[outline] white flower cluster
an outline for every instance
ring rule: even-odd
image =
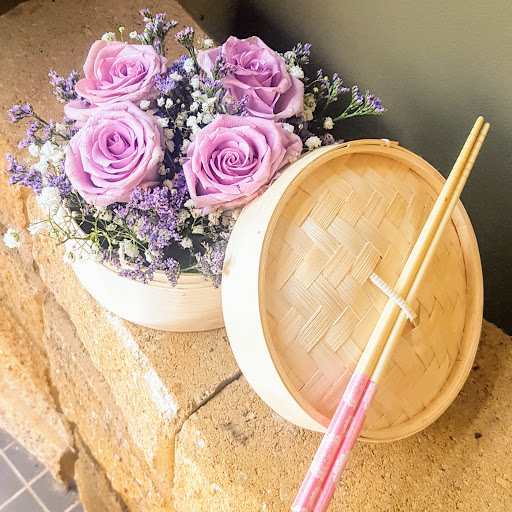
[[[101,40],[106,41],[116,41],[117,39],[116,34],[113,32],[108,32],[102,35]]]
[[[298,65],[296,64],[297,58],[295,52],[291,51],[287,51],[283,56],[285,61],[287,65],[287,69],[290,74],[296,78],[301,80],[305,77],[303,69]]]
[[[60,166],[61,162],[66,159],[67,145],[63,146],[49,140],[41,146],[39,146],[33,143],[29,145],[28,149],[30,154],[34,157],[39,158],[39,161],[31,165],[31,167],[40,172],[43,178],[43,184],[47,183],[47,176],[49,165]],[[65,133],[67,132],[67,128],[64,124],[57,123],[56,129],[58,132]]]
[[[313,112],[315,111],[316,107],[316,101],[313,94],[309,93],[304,95],[304,108],[302,116],[305,121],[311,121],[313,118]]]
[[[126,239],[119,242],[119,247],[118,251],[120,262],[126,262],[126,256],[133,258],[136,258],[139,254],[139,250],[136,244],[130,240]]]
[[[23,235],[21,232],[17,231],[12,228],[9,228],[5,234],[3,238],[3,240],[6,246],[10,248],[15,248],[21,246],[21,244],[23,240]]]

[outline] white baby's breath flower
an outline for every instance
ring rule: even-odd
[[[166,138],[171,139],[173,138],[175,134],[174,130],[167,128],[165,129],[164,130],[164,134]]]
[[[76,256],[74,252],[70,251],[66,251],[63,257],[63,261],[66,263],[71,264],[75,262],[76,260]]]
[[[172,99],[171,98],[167,98],[166,102],[165,103],[165,108],[168,109],[172,107],[174,103]]]
[[[331,117],[325,117],[323,125],[324,129],[329,130],[333,128],[334,127],[334,123]]]
[[[182,80],[183,78],[184,77],[180,74],[176,72],[170,75],[171,79],[175,82],[178,82]]]
[[[180,242],[180,244],[184,249],[191,248],[193,245],[192,241],[190,238],[186,237]]]
[[[166,142],[166,146],[167,148],[171,153],[174,152],[175,148],[175,143],[171,140],[167,139]]]
[[[304,120],[305,121],[309,121],[313,120],[313,110],[309,109],[304,109],[303,114],[302,112],[302,117]]]
[[[209,124],[214,121],[214,117],[212,114],[208,113],[206,114],[204,114],[202,120],[203,124]]]
[[[202,92],[197,90],[191,93],[191,97],[195,100],[205,99],[202,97],[204,96]]]
[[[183,141],[181,147],[181,153],[185,154],[186,153],[189,146],[190,146],[191,142],[189,139],[183,139]]]
[[[194,75],[189,81],[190,85],[193,89],[198,89],[198,88],[200,84],[200,80],[198,75]]]
[[[130,256],[128,257],[136,258],[139,254],[139,250],[136,244],[133,242],[129,240],[125,240],[124,243],[124,249],[125,255]]]
[[[113,32],[108,32],[104,34],[103,34],[101,38],[101,40],[106,41],[116,41],[116,34]]]
[[[214,41],[213,40],[208,38],[203,41],[203,47],[207,49],[213,47],[214,43]]]
[[[167,127],[169,123],[169,118],[165,117],[161,117],[157,118],[158,123],[163,127]]]
[[[173,181],[168,179],[167,179],[163,181],[163,186],[167,187],[170,191],[173,187]]]
[[[194,226],[193,225],[192,232],[194,234],[204,234],[204,229],[203,225],[199,224]]]
[[[28,146],[28,150],[31,155],[35,157],[39,156],[40,152],[40,148],[35,144],[33,143]]]
[[[219,223],[222,212],[221,210],[218,210],[214,212],[208,214],[208,220],[210,225],[213,226],[217,226]]]
[[[55,124],[55,131],[60,134],[63,135],[67,134],[68,128],[66,124],[57,122]]]
[[[196,116],[190,116],[187,120],[186,125],[188,126],[186,127],[192,128],[197,125],[198,119]]]
[[[183,70],[184,68],[185,72],[190,73],[194,71],[195,67],[194,62],[192,58],[188,58],[184,61],[183,66]]]
[[[163,176],[163,175],[167,174],[167,170],[164,165],[165,164],[161,164],[158,170],[158,174]]]
[[[194,201],[192,199],[189,199],[184,203],[184,207],[189,209],[194,208]]]
[[[136,39],[138,34],[137,33],[136,31],[131,31],[129,35],[131,39]]]
[[[296,65],[295,65],[291,67],[289,71],[290,75],[294,76],[295,78],[302,79],[304,78],[304,73],[301,67]]]
[[[194,137],[200,131],[201,127],[197,125],[194,125],[192,128],[192,133],[191,138]]]
[[[42,221],[38,220],[33,222],[28,226],[28,230],[31,235],[34,235],[40,232],[45,229],[46,225],[46,221]]]
[[[164,106],[165,102],[166,101],[164,97],[159,97],[157,100],[157,105],[160,107]]]
[[[142,110],[146,110],[148,109],[150,105],[150,101],[148,100],[142,100],[139,105],[141,109]]]
[[[146,250],[144,254],[145,258],[148,263],[152,263],[153,261],[153,257],[152,253],[148,250]]]
[[[89,258],[93,261],[100,263],[103,261],[103,256],[101,250],[98,245],[98,248],[94,247],[93,248],[89,254]]]
[[[296,54],[295,56],[295,52],[294,52],[290,50],[290,51],[285,52],[284,56],[285,60],[290,61],[295,60]]]
[[[103,220],[107,222],[109,222],[111,221],[113,216],[111,211],[109,210],[105,210],[105,211],[100,213],[98,217],[98,218]]]
[[[59,190],[55,187],[43,187],[40,194],[39,193],[38,199],[41,205],[51,209],[60,205],[61,199]]]
[[[321,142],[320,138],[316,136],[313,136],[306,139],[305,144],[308,148],[310,150],[312,150],[316,148],[321,146]]]
[[[202,214],[201,210],[199,209],[194,208],[190,210],[191,215],[193,219],[195,219],[199,218]]]
[[[199,103],[195,101],[190,105],[189,110],[192,112],[196,112],[199,108]]]
[[[183,209],[178,212],[178,218],[179,222],[183,223],[186,220],[191,216],[190,212],[187,210]]]
[[[10,248],[15,248],[20,246],[23,240],[23,235],[22,233],[17,231],[12,228],[9,228],[5,234],[3,238],[5,245]]]
[[[294,126],[288,123],[282,123],[282,128],[287,131],[291,133],[295,132],[294,131]]]

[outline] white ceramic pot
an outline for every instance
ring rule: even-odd
[[[204,281],[199,274],[183,274],[174,288],[163,272],[155,272],[154,280],[146,285],[119,275],[117,269],[109,265],[101,264],[90,259],[84,250],[83,258],[72,264],[75,273],[83,286],[100,304],[113,313],[136,324],[155,329],[178,332],[203,331],[223,327],[224,323],[222,312],[220,288],[214,288],[210,281]]]

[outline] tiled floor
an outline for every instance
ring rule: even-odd
[[[84,512],[78,500],[78,496],[76,490],[69,490],[61,483],[56,481],[48,469],[35,458],[4,430],[0,429],[0,512]]]

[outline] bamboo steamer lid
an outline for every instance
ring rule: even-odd
[[[267,404],[289,421],[312,430],[325,431],[387,299],[386,295],[369,280],[373,271],[393,288],[445,180],[432,166],[413,153],[388,140],[361,140],[316,150],[305,155],[289,166],[266,192],[244,208],[231,235],[225,259],[222,290],[223,311],[228,336],[236,359],[249,383]],[[448,407],[460,390],[470,370],[477,348],[482,321],[483,293],[482,275],[477,242],[465,210],[459,202],[439,246],[417,298],[411,306],[418,316],[418,326],[407,325],[368,414],[360,439],[371,441],[390,441],[410,435],[426,427]]]

